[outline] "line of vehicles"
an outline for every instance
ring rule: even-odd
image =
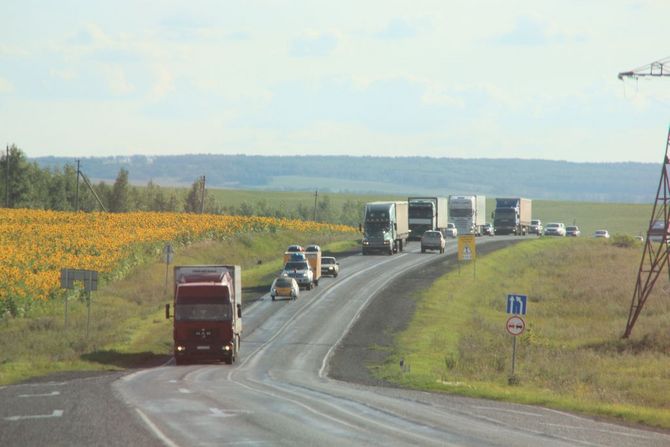
[[[239,354],[242,329],[242,294],[241,267],[237,265],[190,265],[192,266],[174,266],[173,302],[165,305],[165,315],[167,319],[173,319],[173,350],[175,361],[179,366],[194,361],[222,361],[227,364],[232,364],[237,358]],[[270,295],[273,301],[281,297],[291,300],[298,298],[301,287],[309,290],[319,284],[319,280],[324,276],[331,276],[335,278],[339,275],[339,264],[335,257],[322,256],[319,245],[310,245],[305,248],[298,245],[290,245],[284,254],[284,267],[271,286]]]
[[[520,197],[496,199],[496,208],[491,214],[493,222],[486,222],[486,197],[482,195],[452,195],[448,197],[410,197],[405,201],[370,202],[365,205],[363,222],[358,229],[363,233],[362,244],[362,254],[380,253],[391,255],[402,251],[409,240],[423,240],[423,236],[428,232],[439,232],[444,237],[457,237],[458,235],[473,234],[477,236],[503,234],[526,235],[531,233],[532,200]],[[426,242],[422,242],[422,252],[436,248],[435,233],[427,233]]]

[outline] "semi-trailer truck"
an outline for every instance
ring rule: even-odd
[[[524,198],[496,198],[496,208],[494,212],[494,230],[496,235],[512,234],[517,235],[525,235],[529,233],[530,226],[532,218],[532,200]]]
[[[408,223],[408,201],[391,201],[389,202],[370,202],[365,205],[363,226],[362,253],[364,255],[374,252],[378,252],[387,253],[391,255],[396,252],[402,251],[410,233]]]
[[[448,201],[446,197],[408,197],[408,220],[410,233],[408,240],[420,240],[424,232],[430,230],[434,230],[441,231],[444,236],[448,221]]]
[[[238,356],[242,331],[241,307],[242,303],[241,269],[240,265],[194,265],[194,266],[174,266],[174,295],[173,304],[174,308],[173,323],[174,356],[177,365],[199,360],[222,361],[231,365]],[[166,304],[166,318],[170,319],[170,304]]]
[[[458,236],[462,235],[473,234],[478,236],[481,235],[481,228],[486,221],[486,198],[482,195],[449,195],[449,201],[448,212],[450,222],[454,223]]]

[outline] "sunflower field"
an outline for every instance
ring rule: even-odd
[[[19,209],[1,209],[0,214],[0,318],[5,314],[17,315],[36,301],[48,301],[61,295],[60,272],[62,268],[95,270],[101,273],[103,280],[121,276],[125,273],[124,266],[141,252],[150,252],[159,255],[165,243],[185,244],[204,239],[223,240],[240,234],[289,230],[304,232],[355,232],[354,228],[346,226],[276,218],[149,212],[117,213],[82,213]]]

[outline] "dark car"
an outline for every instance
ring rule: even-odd
[[[566,229],[566,236],[573,237],[579,237],[581,234],[581,232],[577,226],[567,226]]]
[[[305,251],[303,247],[301,245],[293,244],[295,245],[290,245],[286,250],[286,252],[303,252]]]

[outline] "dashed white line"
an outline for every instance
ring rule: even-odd
[[[50,393],[34,394],[23,394],[17,396],[21,398],[41,397],[48,397],[61,395],[59,391],[54,391]]]
[[[31,419],[40,419],[55,418],[62,417],[64,413],[64,410],[54,410],[51,414],[45,415],[27,415],[17,416],[5,417],[4,419],[8,421],[17,421]]]

